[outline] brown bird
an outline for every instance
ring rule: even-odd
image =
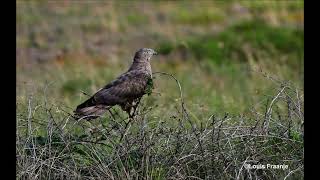
[[[146,48],[142,48],[136,52],[134,57],[133,62],[128,71],[124,73],[114,80],[105,86],[97,92],[91,97],[87,100],[78,106],[74,112],[77,119],[94,119],[104,114],[107,110],[113,106],[118,105],[125,111],[128,113],[129,117],[132,117],[137,106],[142,96],[146,94],[150,80],[152,80],[152,72],[151,67],[150,60],[152,56],[158,54],[152,49]]]

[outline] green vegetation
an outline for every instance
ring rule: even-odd
[[[283,178],[292,172],[288,178],[299,179],[303,178],[303,146],[304,48],[303,1],[209,1],[193,2],[185,1],[119,2],[115,1],[82,3],[67,1],[50,3],[35,1],[29,2],[17,1],[17,83],[17,179],[29,178],[50,179],[105,177],[117,179],[126,179],[130,176],[139,178],[147,176],[151,179],[185,178],[246,179],[250,175],[254,178],[270,179]],[[126,116],[117,106],[112,110],[113,117],[108,113],[103,117],[91,122],[81,121],[77,123],[69,116],[77,105],[106,84],[126,70],[130,64],[134,52],[141,47],[154,48],[160,55],[152,58],[152,68],[154,72],[164,72],[173,75],[180,83],[183,96],[182,100],[176,81],[170,76],[162,74],[154,74],[149,88],[140,105],[138,114],[128,130],[124,139],[120,140],[125,132]],[[282,170],[249,172],[241,168],[245,160],[262,163],[288,164],[290,169]],[[185,110],[180,108],[183,99]]]
[[[174,22],[183,24],[192,25],[207,25],[213,22],[214,23],[218,23],[224,20],[224,14],[220,13],[222,12],[217,12],[210,10],[205,11],[201,10],[200,10],[197,12],[190,13],[190,11],[188,10],[182,9],[171,16]]]
[[[244,48],[244,46],[249,46],[253,52],[264,53],[268,56],[276,58],[276,55],[283,54],[290,56],[294,59],[289,62],[282,62],[291,65],[291,64],[298,65],[303,61],[304,37],[303,29],[294,29],[279,27],[272,27],[260,21],[249,21],[239,23],[228,28],[219,34],[215,35],[196,36],[178,41],[178,43],[167,41],[160,43],[158,48],[161,53],[166,55],[173,51],[179,50],[179,48],[184,48],[198,59],[200,60],[205,59],[209,59],[218,63],[228,63],[238,61],[245,62],[243,61],[248,61],[247,53]]]

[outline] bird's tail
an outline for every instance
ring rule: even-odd
[[[82,107],[77,107],[77,108],[74,112],[74,116],[76,120],[84,119],[88,120],[95,119],[99,117],[103,114],[110,108],[109,106],[99,105],[92,105],[94,106]]]

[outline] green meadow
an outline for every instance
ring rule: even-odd
[[[256,177],[268,179],[290,177],[303,178],[303,141],[304,51],[304,1],[233,1],[109,1],[104,2],[92,1],[17,1],[16,29],[16,63],[17,77],[16,81],[17,109],[17,179],[32,177],[41,179],[45,178],[124,179],[144,178],[149,179],[211,179],[248,179]],[[116,118],[107,113],[105,117],[91,122],[75,122],[70,116],[75,107],[106,84],[128,69],[135,52],[142,47],[153,48],[160,54],[152,58],[152,72],[163,72],[173,76],[157,73],[153,75],[154,88],[152,93],[143,97],[136,120],[123,136],[133,137],[123,142],[119,136],[124,134],[121,124],[127,116],[119,107],[113,108]],[[252,171],[243,170],[242,164],[250,159],[259,163],[289,164],[289,169],[284,170]],[[114,143],[104,146],[93,144],[72,144],[75,138],[100,139],[94,142]],[[105,131],[99,131],[97,136],[92,135],[92,129],[108,129],[114,121],[120,124],[119,129],[107,136]],[[252,133],[264,139],[236,139],[247,132],[246,126],[252,126]],[[209,141],[209,133],[212,137],[230,139],[221,150],[219,143]],[[135,140],[147,137],[153,146],[143,145],[143,152]],[[128,159],[111,159],[118,156],[116,149],[120,146]],[[217,117],[219,123],[210,130],[210,123],[213,117]],[[186,143],[177,150],[177,142]],[[152,140],[156,133],[160,133],[159,138]],[[278,139],[268,139],[269,135],[278,137]],[[194,148],[200,151],[193,152],[186,150]],[[159,123],[163,123],[162,130],[159,130]],[[212,146],[220,150],[210,151]],[[171,162],[169,157],[180,161]],[[199,154],[198,160],[192,154]],[[167,150],[171,145],[176,148]],[[62,158],[71,155],[71,159]],[[178,85],[174,78],[178,80],[181,90]],[[104,160],[103,156],[112,158]],[[170,136],[178,139],[170,140]]]

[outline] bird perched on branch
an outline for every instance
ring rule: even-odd
[[[128,70],[117,78],[102,88],[91,97],[87,100],[78,106],[74,112],[77,119],[94,119],[104,114],[107,110],[113,106],[118,105],[125,111],[128,113],[129,117],[133,116],[142,96],[149,93],[150,89],[148,89],[151,81],[152,84],[152,73],[150,61],[152,56],[158,54],[152,49],[146,48],[142,48],[135,53],[132,64]]]

